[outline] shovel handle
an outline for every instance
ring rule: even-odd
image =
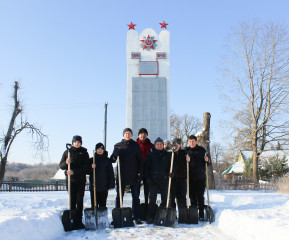
[[[189,194],[189,162],[187,162],[187,208],[189,209],[190,206],[189,201],[190,201]]]
[[[168,189],[167,199],[166,208],[170,207],[169,206],[170,196],[171,180],[171,175],[173,167],[174,155],[174,151],[172,151],[171,163],[170,170],[169,182]]]
[[[69,203],[69,210],[71,210],[71,182],[70,175],[66,176],[68,177],[68,187]],[[71,144],[66,144],[66,146],[68,153],[68,158],[70,158],[70,152]],[[70,163],[68,163],[68,169],[70,172]]]
[[[122,194],[121,179],[120,166],[120,162],[119,157],[118,155],[117,160],[118,176],[119,188],[119,192],[120,208],[124,207],[123,206],[122,199]]]
[[[208,206],[210,206],[209,195],[209,186],[208,173],[208,169],[207,162],[205,163],[206,167],[206,182],[207,194]]]
[[[94,197],[94,208],[95,210],[97,206],[96,197],[96,186],[95,182],[96,180],[95,168],[93,168],[93,183]],[[95,164],[95,151],[93,151],[93,164]]]

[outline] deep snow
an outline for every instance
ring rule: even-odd
[[[245,240],[258,239],[262,240],[271,239],[288,239],[289,233],[289,195],[270,192],[271,193],[248,191],[210,191],[210,195],[211,205],[216,215],[216,220],[213,224],[203,223],[195,225],[176,224],[175,228],[156,227],[144,224],[135,228],[123,229],[110,229],[95,231],[88,231],[82,230],[65,233],[63,229],[60,217],[61,213],[68,207],[67,192],[23,193],[16,193],[0,192],[0,231],[1,239],[10,240],[45,240],[110,239],[190,239],[198,240],[199,239],[220,239],[224,240],[229,239]],[[108,206],[110,210],[114,207],[115,190],[109,192]],[[124,206],[129,206],[131,197],[128,193],[124,201]],[[89,192],[85,193],[85,206],[89,208]],[[109,211],[109,217],[111,221],[111,211]]]

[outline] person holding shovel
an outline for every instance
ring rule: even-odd
[[[82,147],[82,136],[75,135],[72,139],[72,147],[64,152],[61,160],[59,165],[62,170],[65,170],[66,180],[67,184],[67,176],[70,175],[71,187],[70,193],[71,201],[71,210],[75,210],[75,215],[73,221],[73,229],[81,229],[86,228],[82,222],[83,206],[83,199],[85,191],[86,178],[86,174],[88,170],[89,166],[89,156],[86,148]],[[68,150],[70,153],[70,158],[68,158]],[[68,165],[70,162],[70,170],[68,170]]]
[[[178,207],[185,207],[186,205],[186,191],[187,193],[186,187],[187,169],[186,164],[187,166],[186,159],[186,152],[181,147],[181,139],[179,138],[174,138],[172,142],[172,148],[173,148],[175,152],[174,157],[174,162],[176,171],[176,175],[175,176],[172,180],[171,197],[171,204],[173,208],[176,208],[176,204],[175,199],[176,197]]]
[[[210,163],[209,159],[206,155],[206,151],[203,147],[199,146],[197,140],[197,136],[191,135],[188,139],[189,146],[185,150],[187,153],[186,157],[186,161],[189,162],[189,190],[191,205],[198,205],[199,213],[199,221],[205,221],[204,216],[204,195],[206,183],[206,162]]]
[[[123,137],[122,141],[114,145],[114,150],[110,158],[112,162],[116,162],[117,158],[119,157],[120,164],[121,186],[122,198],[124,193],[126,185],[129,185],[131,190],[132,198],[132,210],[134,219],[136,224],[142,224],[142,221],[140,219],[140,183],[142,178],[143,172],[143,161],[141,149],[139,145],[132,139],[133,131],[129,128],[125,128],[123,131]],[[117,189],[116,204],[116,208],[120,208],[120,200],[118,182],[119,174],[117,177],[116,191]]]
[[[138,133],[138,137],[136,141],[140,146],[141,148],[143,160],[144,168],[145,170],[145,164],[147,156],[147,155],[155,149],[154,145],[153,145],[148,137],[148,132],[146,128],[141,128]],[[148,193],[149,191],[147,182],[145,176],[143,176],[144,195],[145,199],[145,203],[146,207],[148,203]]]
[[[96,200],[97,206],[95,207],[105,210],[106,208],[107,198],[108,194],[108,190],[111,189],[115,188],[115,181],[113,169],[111,161],[108,157],[108,154],[103,144],[101,143],[97,143],[95,147],[95,164],[93,164],[93,158],[90,158],[90,162],[89,177],[90,186],[89,187],[91,199],[91,208],[94,209],[94,197],[93,174],[93,169],[95,169],[95,182],[96,196]]]
[[[159,190],[161,194],[161,207],[165,207],[167,201],[168,187],[170,172],[171,158],[172,154],[164,149],[164,143],[161,138],[157,138],[154,143],[155,147],[155,151],[148,154],[146,162],[146,167],[145,172],[147,181],[149,185],[149,195],[150,201],[148,207],[148,217],[147,224],[153,224],[156,213],[156,209],[155,207],[157,196]],[[174,175],[174,173],[171,174]]]

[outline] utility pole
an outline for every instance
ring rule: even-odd
[[[106,150],[106,146],[107,134],[107,109],[108,103],[105,103],[105,117],[104,132],[104,144]]]

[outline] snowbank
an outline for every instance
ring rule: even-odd
[[[61,213],[67,208],[67,192],[27,193],[0,193],[0,227],[1,239],[18,240],[55,240],[98,239],[187,239],[225,240],[228,239],[245,240],[256,239],[268,240],[275,239],[282,240],[288,239],[289,219],[289,195],[275,193],[271,193],[247,191],[211,191],[210,194],[211,205],[216,215],[216,220],[213,224],[201,223],[194,225],[176,224],[176,228],[171,228],[155,227],[151,225],[144,224],[135,228],[123,229],[108,229],[94,232],[82,230],[65,233],[63,229],[60,217]],[[110,191],[108,203],[111,210],[114,207],[115,191]],[[131,195],[127,194],[124,200],[124,206],[130,206]],[[90,204],[90,200],[89,192],[86,192],[85,199],[85,204],[87,208]],[[111,211],[109,217],[111,221]]]

